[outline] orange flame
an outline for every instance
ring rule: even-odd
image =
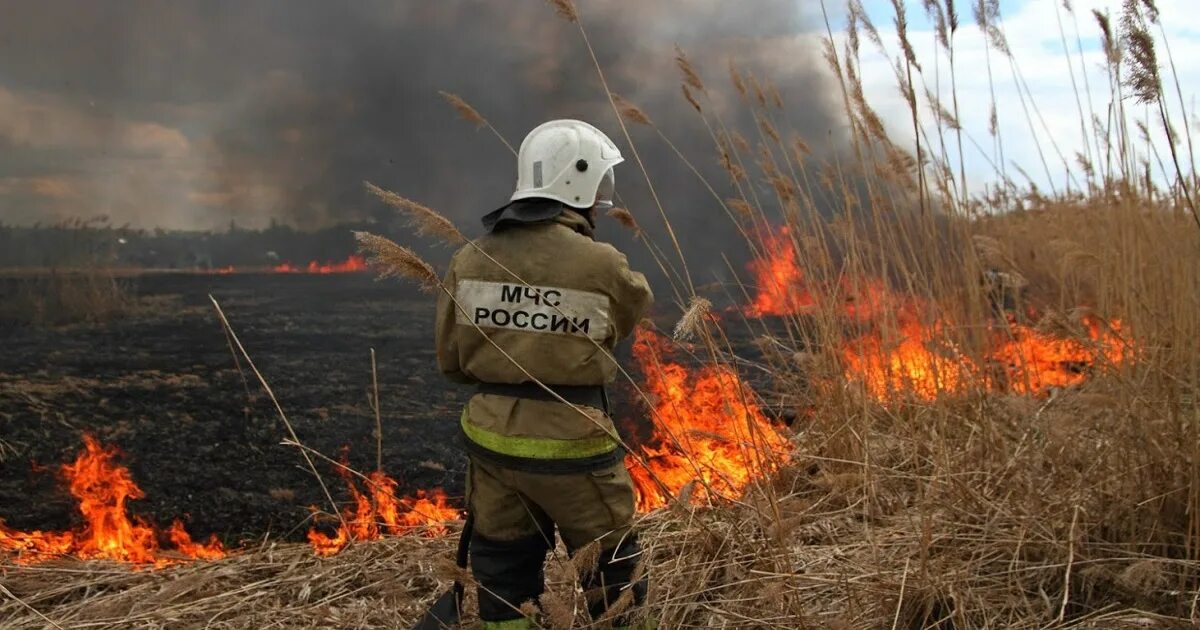
[[[1087,340],[1055,337],[1023,324],[1012,322],[1007,329],[996,330],[993,335],[997,340],[989,353],[988,361],[1002,369],[1007,387],[1017,393],[1039,393],[1054,387],[1065,387],[1082,383],[1094,367],[1104,368],[1119,365],[1127,359],[1130,351],[1128,343],[1122,336],[1122,324],[1120,320],[1106,322],[1090,317],[1083,320]]]
[[[448,498],[443,489],[417,490],[412,497],[396,497],[397,482],[380,470],[367,474],[367,492],[363,492],[344,469],[339,469],[351,494],[353,505],[343,509],[341,513],[342,522],[332,536],[313,526],[306,536],[318,556],[333,556],[353,541],[377,540],[386,535],[398,535],[419,532],[430,538],[448,533],[445,522],[459,518],[462,511],[449,505]]]
[[[865,335],[841,350],[846,377],[862,384],[873,398],[884,402],[901,396],[931,401],[943,395],[963,393],[973,385],[1011,393],[1038,395],[1049,390],[1083,383],[1094,370],[1119,365],[1129,357],[1128,342],[1121,337],[1121,321],[1104,322],[1090,317],[1083,321],[1087,340],[1054,336],[1027,325],[1009,321],[1006,326],[989,325],[989,345],[978,362],[945,342],[939,326],[923,327],[914,321],[901,323],[898,341],[884,346],[877,334]],[[944,347],[935,347],[939,340]]]
[[[70,491],[77,500],[86,525],[76,530],[65,532],[23,532],[6,528],[0,522],[0,550],[16,554],[17,563],[33,563],[69,554],[82,559],[104,559],[140,564],[167,565],[184,558],[209,560],[225,557],[225,550],[214,535],[205,543],[195,543],[177,519],[165,533],[175,550],[165,554],[160,546],[161,532],[139,517],[129,518],[125,502],[145,497],[133,479],[128,469],[115,463],[116,449],[102,447],[91,435],[84,435],[85,448],[72,463],[61,467]]]
[[[748,265],[756,279],[757,293],[752,304],[747,309],[747,314],[753,317],[790,315],[800,313],[815,307],[816,301],[804,286],[804,274],[796,260],[796,252],[787,227],[782,227],[777,233],[767,232],[760,241],[766,256],[754,258]]]
[[[839,282],[834,293],[841,301],[839,315],[867,326],[862,334],[846,342],[840,351],[846,379],[860,383],[871,397],[881,401],[907,397],[930,401],[942,395],[962,393],[974,385],[1021,394],[1041,394],[1052,388],[1080,384],[1097,367],[1117,365],[1129,357],[1129,343],[1122,337],[1121,321],[1084,320],[1087,340],[1058,338],[1016,321],[990,323],[987,332],[988,345],[979,361],[971,358],[945,339],[948,323],[940,319],[925,324],[917,314],[937,311],[915,297],[894,294],[881,279],[845,278]],[[797,315],[811,310],[818,304],[804,284],[804,274],[796,260],[795,251],[786,227],[764,238],[765,256],[751,261],[748,266],[757,279],[758,293],[746,311],[750,316]],[[882,333],[879,323],[887,315],[896,316],[895,332]]]
[[[663,359],[668,350],[665,338],[640,328],[635,333],[634,356],[645,376],[645,389],[653,403],[654,443],[640,447],[645,466],[629,455],[625,460],[635,484],[638,510],[647,511],[666,506],[671,497],[678,497],[685,488],[691,486],[690,502],[700,503],[713,498],[737,498],[752,481],[775,470],[791,451],[789,442],[776,431],[754,400],[754,395],[732,369],[722,365],[704,366],[694,370]]]
[[[326,262],[310,261],[306,267],[293,266],[289,261],[272,267],[272,271],[276,273],[293,273],[328,274],[362,272],[368,270],[365,258],[357,255],[351,255],[346,260],[338,262]]]
[[[943,338],[939,326],[925,327],[915,320],[906,318],[899,326],[899,339],[887,345],[878,333],[867,334],[851,342],[841,351],[846,378],[863,384],[868,394],[878,400],[886,400],[898,393],[909,393],[920,399],[933,401],[940,393],[958,391],[966,385],[973,370],[949,348],[936,348],[935,343]]]

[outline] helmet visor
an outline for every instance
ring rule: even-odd
[[[602,177],[597,189],[594,205],[597,209],[605,210],[613,207],[613,201],[615,190],[614,170],[610,167]]]

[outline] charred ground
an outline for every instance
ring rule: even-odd
[[[10,327],[0,333],[0,513],[6,524],[19,529],[62,529],[76,518],[75,502],[63,486],[57,467],[75,457],[85,431],[118,448],[147,497],[132,504],[131,511],[162,524],[179,515],[195,534],[216,533],[230,541],[267,534],[292,538],[303,535],[310,506],[327,503],[296,449],[279,444],[287,434],[270,401],[244,364],[248,385],[244,385],[208,295],[212,294],[221,304],[250,355],[269,382],[303,443],[335,459],[344,446],[354,469],[371,470],[375,463],[374,415],[368,399],[371,388],[370,348],[376,349],[383,423],[383,466],[407,490],[440,486],[460,497],[463,463],[456,444],[456,411],[467,393],[443,383],[432,355],[432,303],[399,286],[375,283],[367,275],[169,274],[131,279],[140,304],[131,315],[109,323],[52,328]],[[345,499],[344,486],[325,462],[317,465],[339,500]],[[2,285],[4,294],[17,290],[17,279]]]
[[[50,327],[12,326],[0,330],[0,508],[0,520],[19,530],[64,530],[79,521],[76,501],[66,489],[58,468],[79,453],[85,432],[118,449],[146,497],[131,503],[131,512],[161,525],[180,517],[194,536],[218,535],[231,545],[262,536],[300,540],[308,528],[312,505],[328,511],[328,502],[297,449],[280,443],[289,435],[273,405],[244,361],[239,366],[208,295],[217,298],[240,340],[271,387],[303,444],[332,459],[346,457],[354,470],[373,471],[376,458],[370,349],[376,349],[383,429],[382,468],[400,483],[399,494],[441,486],[461,506],[465,461],[458,441],[457,416],[470,391],[445,381],[436,368],[433,343],[433,301],[402,284],[374,282],[369,274],[150,274],[122,280],[134,301],[127,315],[105,323]],[[617,385],[611,394],[625,438],[636,445],[652,434],[632,387]],[[349,495],[333,464],[319,460],[316,465],[337,501],[349,501]],[[30,277],[0,278],[0,297],[20,292]],[[750,369],[743,376],[763,394],[769,378]],[[744,332],[733,341],[751,357],[759,354]],[[631,366],[630,343],[618,347],[618,359]],[[697,364],[704,358],[680,353],[671,360]],[[764,407],[767,414],[788,421],[790,416]]]

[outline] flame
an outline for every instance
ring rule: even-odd
[[[306,536],[318,556],[333,556],[353,541],[376,540],[385,536],[420,532],[429,537],[435,537],[449,533],[444,522],[460,518],[461,510],[449,505],[447,494],[439,487],[428,491],[418,489],[411,497],[396,497],[397,481],[380,471],[371,472],[365,477],[367,489],[364,493],[344,469],[339,469],[351,494],[353,505],[344,508],[341,513],[342,522],[334,534],[326,534],[314,525]]]
[[[215,560],[223,558],[226,554],[224,548],[213,534],[206,543],[195,543],[184,528],[182,522],[176,519],[168,529],[167,534],[169,539],[179,553],[189,558],[204,560]]]
[[[782,227],[776,232],[765,232],[760,241],[765,255],[751,259],[747,266],[755,278],[756,293],[750,305],[744,309],[747,316],[754,317],[797,315],[815,310],[820,302],[808,287],[805,274],[797,260],[795,247],[788,227]],[[833,295],[842,301],[842,311],[845,316],[862,321],[874,319],[894,306],[894,297],[882,281],[866,278],[846,278],[841,281]]]
[[[851,342],[841,352],[847,378],[862,383],[868,393],[877,400],[887,400],[898,392],[907,392],[923,400],[933,400],[942,392],[959,391],[966,385],[973,370],[969,364],[965,364],[952,348],[937,349],[936,342],[945,338],[938,326],[924,327],[914,319],[900,324],[899,339],[891,344],[885,344],[878,334],[869,334]]]
[[[747,314],[753,317],[790,315],[803,312],[816,306],[816,301],[804,286],[804,274],[796,260],[796,252],[787,228],[783,227],[777,232],[768,232],[760,239],[766,256],[754,258],[748,265],[756,279],[757,293],[752,304],[747,309]]]
[[[900,312],[906,314],[912,314],[916,300],[910,299],[899,300],[881,280],[867,278],[844,278],[840,284],[840,296],[842,300],[842,313],[845,317],[860,322],[874,321],[888,313]]]
[[[271,268],[274,273],[293,273],[326,274],[361,272],[368,270],[365,258],[357,255],[351,255],[346,260],[338,262],[329,262],[321,263],[315,260],[308,263],[307,267],[296,267],[289,262],[285,262]]]
[[[947,342],[938,324],[924,327],[912,320],[900,325],[898,341],[883,345],[877,334],[865,335],[841,350],[846,378],[860,383],[873,398],[882,401],[905,397],[929,401],[943,395],[963,393],[973,386],[1019,394],[1040,395],[1052,389],[1081,384],[1095,369],[1118,365],[1129,357],[1128,342],[1121,336],[1121,320],[1105,322],[1096,318],[1083,320],[1084,336],[1074,338],[1051,335],[1026,324],[1010,321],[1005,325],[989,324],[987,348],[978,362]]]
[[[754,401],[753,394],[732,369],[719,365],[703,366],[692,371],[680,364],[664,360],[667,350],[666,339],[639,328],[635,333],[634,356],[645,377],[645,389],[653,403],[654,434],[652,442],[640,448],[645,467],[634,456],[627,456],[626,463],[634,482],[639,511],[648,511],[665,506],[671,497],[677,497],[690,486],[690,502],[700,503],[713,498],[737,498],[752,481],[775,470],[791,451],[789,442],[775,430]]]
[[[839,315],[856,323],[861,333],[845,341],[839,351],[846,379],[861,384],[869,396],[882,402],[904,397],[930,401],[943,395],[963,393],[974,386],[1021,394],[1039,395],[1053,388],[1081,384],[1095,368],[1117,365],[1128,358],[1130,351],[1119,320],[1109,322],[1089,317],[1082,322],[1085,334],[1074,339],[1054,336],[1013,320],[988,323],[982,356],[974,359],[947,339],[950,323],[940,318],[925,323],[919,315],[938,311],[917,297],[895,294],[881,279],[842,278],[829,293],[840,301]],[[746,311],[750,316],[795,315],[810,311],[819,303],[804,283],[804,273],[797,263],[795,251],[786,227],[764,236],[764,255],[747,264],[757,280],[758,292]],[[881,326],[886,317],[895,317],[893,326]]]
[[[1006,329],[992,331],[996,341],[988,356],[989,362],[1000,367],[1005,377],[1005,386],[1017,393],[1039,393],[1054,387],[1067,387],[1083,382],[1092,368],[1119,365],[1128,358],[1129,346],[1122,334],[1122,323],[1119,319],[1107,322],[1089,316],[1082,321],[1086,338],[1064,338],[1047,334],[1027,325],[1011,322]]]
[[[214,535],[205,543],[195,543],[177,519],[165,533],[175,550],[165,554],[160,545],[161,532],[139,517],[130,518],[126,509],[127,501],[143,498],[144,494],[134,481],[128,469],[115,463],[116,449],[103,447],[90,435],[84,435],[85,448],[72,463],[61,467],[71,493],[78,501],[85,524],[72,532],[23,532],[6,528],[0,522],[0,550],[16,554],[17,563],[32,563],[68,555],[83,559],[105,559],[138,564],[167,565],[184,558],[212,560],[224,557],[224,548]]]

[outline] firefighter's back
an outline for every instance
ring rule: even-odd
[[[611,349],[632,331],[653,298],[644,276],[630,270],[626,258],[612,246],[594,241],[592,220],[598,207],[611,197],[612,167],[622,159],[609,139],[593,128],[577,121],[553,121],[531,132],[521,147],[518,187],[513,202],[484,218],[488,234],[464,246],[453,257],[438,304],[436,335],[439,368],[450,379],[477,387],[459,420],[468,454],[467,503],[476,523],[470,558],[480,586],[480,615],[486,628],[534,627],[519,609],[522,602],[538,599],[543,587],[542,564],[558,530],[571,553],[596,543],[601,549],[596,569],[585,582],[593,615],[599,615],[627,589],[639,604],[645,594],[646,579],[632,580],[640,549],[632,527],[634,492],[604,388],[617,372]],[[587,177],[586,191],[578,185]]]
[[[596,242],[582,232],[587,222],[573,213],[543,223],[507,228],[488,235],[462,248],[454,257],[449,278],[457,303],[452,322],[444,318],[439,336],[452,333],[456,356],[444,364],[455,364],[468,380],[491,383],[523,383],[534,379],[557,385],[600,385],[613,379],[616,367],[608,355],[618,339],[629,334],[651,297],[643,277],[630,271],[624,256],[609,245]],[[518,366],[504,354],[518,360]]]

